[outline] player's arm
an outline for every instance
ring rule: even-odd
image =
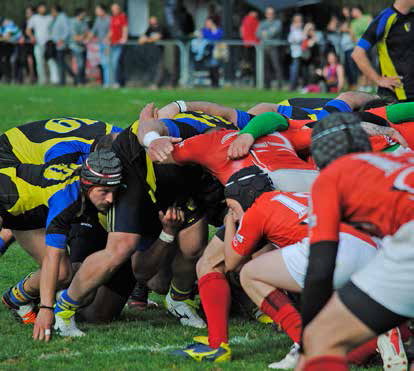
[[[333,278],[339,238],[339,226],[341,217],[340,210],[340,202],[336,177],[330,177],[322,172],[313,185],[311,195],[311,210],[309,222],[310,230],[310,250],[309,261],[305,281],[304,289],[302,293],[302,314],[303,328],[305,328],[324,306],[332,294],[333,290]]]
[[[403,147],[408,148],[408,144],[404,137],[395,129],[391,127],[384,126],[380,126],[372,123],[366,122],[362,122],[361,125],[365,132],[370,136],[379,136],[384,135],[389,137],[403,146]]]
[[[229,146],[228,153],[228,157],[232,159],[237,159],[245,156],[248,152],[256,139],[269,134],[275,131],[281,131],[286,130],[289,126],[288,120],[283,115],[272,112],[268,112],[259,115],[250,120],[248,124],[243,129],[239,131],[239,137]]]
[[[414,121],[414,102],[407,102],[405,103],[399,103],[390,105],[386,107],[387,118],[390,122],[395,124],[403,122],[410,122]]]
[[[167,255],[168,251],[175,246],[175,238],[185,220],[184,211],[174,207],[169,207],[165,214],[160,211],[159,213],[159,217],[163,227],[161,232],[158,238],[148,250],[140,253],[140,258],[139,260],[143,262],[143,266],[137,268],[136,279],[147,281],[157,273]]]
[[[247,111],[250,114],[255,115],[259,115],[265,113],[272,112],[277,113],[278,111],[279,104],[262,102],[264,103],[259,103],[252,107]]]
[[[344,86],[345,82],[345,74],[344,69],[342,65],[338,65],[337,69],[338,81],[338,92],[341,92]]]
[[[263,224],[264,220],[263,216],[257,214],[257,207],[253,206],[244,214],[237,227],[233,216],[230,211],[226,217],[225,224],[226,225],[224,244],[225,242],[225,267],[226,271],[234,271],[242,262],[246,261],[248,257],[252,255],[263,235]]]

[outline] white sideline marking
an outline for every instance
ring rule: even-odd
[[[114,354],[121,352],[125,352],[136,351],[156,353],[161,353],[178,349],[183,348],[189,344],[177,344],[164,346],[154,345],[133,345],[113,347],[107,350],[101,350],[94,352],[88,351],[87,356],[97,355],[101,355],[103,354],[107,355]],[[77,351],[73,351],[73,352],[42,354],[37,359],[45,360],[61,358],[71,358],[78,357],[87,355]],[[249,339],[248,334],[245,336],[237,336],[231,339],[230,340],[230,344],[237,344],[237,345],[249,343],[254,343],[262,339],[255,340]]]

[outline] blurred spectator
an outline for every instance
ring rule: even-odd
[[[17,46],[17,55],[15,67],[15,80],[19,83],[23,83],[24,79],[24,72],[26,69],[30,83],[34,83],[36,78],[35,74],[35,70],[33,49],[33,45],[30,40],[30,39],[24,32],[26,30],[28,21],[33,15],[35,10],[32,6],[28,6],[25,10],[25,17],[21,29],[23,32],[23,37],[21,38],[19,43]]]
[[[318,33],[316,31],[315,25],[312,21],[305,24],[303,31],[303,40],[301,46],[302,50],[301,63],[302,76],[303,80],[303,84],[306,85],[310,82],[310,76],[314,75],[314,73],[316,66],[320,65],[320,59],[319,41],[320,41]]]
[[[339,21],[337,17],[336,16],[332,16],[329,21],[326,28],[326,38],[327,46],[326,44],[325,52],[326,52],[333,49],[338,55],[341,51],[341,34],[339,31]]]
[[[346,22],[350,22],[351,20],[351,9],[349,7],[345,6],[342,9],[342,15]]]
[[[10,19],[4,18],[0,23],[0,74],[1,78],[4,78],[5,82],[10,83],[12,78],[12,58],[16,59],[16,54],[17,50],[16,45],[18,41],[22,38],[22,33],[18,26]]]
[[[86,82],[85,72],[86,68],[86,46],[85,44],[88,37],[88,25],[85,19],[86,15],[85,9],[81,8],[77,8],[75,11],[75,16],[72,20],[71,41],[69,45],[73,55],[75,58],[77,71],[76,69],[75,82],[77,84],[85,84]]]
[[[56,51],[56,59],[58,68],[59,76],[59,85],[65,85],[66,81],[66,71],[74,78],[74,74],[70,67],[67,63],[66,58],[71,32],[71,27],[70,20],[59,5],[55,5],[51,7],[51,14],[53,18],[50,27],[50,34],[51,40],[55,43]]]
[[[288,35],[288,41],[290,45],[291,62],[289,74],[290,88],[292,91],[297,89],[299,74],[301,64],[302,50],[302,44],[305,38],[303,27],[303,19],[301,14],[297,14],[293,16],[289,34]]]
[[[252,10],[243,18],[241,23],[240,32],[241,38],[244,44],[242,63],[241,69],[242,71],[242,76],[248,75],[252,75],[255,81],[255,50],[253,44],[258,44],[259,40],[256,35],[257,30],[259,26],[258,14],[257,11]]]
[[[349,90],[352,90],[356,88],[357,79],[358,75],[358,70],[356,65],[352,58],[352,53],[356,43],[352,39],[349,23],[347,22],[343,22],[340,28],[341,33],[340,48],[343,54],[343,61],[345,70],[345,74],[347,81],[349,85]]]
[[[363,7],[359,5],[357,6],[352,7],[351,14],[352,19],[350,25],[351,31],[353,36],[354,42],[357,42],[362,36],[368,27],[372,20],[372,16],[367,14],[364,14]]]
[[[184,4],[182,0],[178,0],[176,6],[174,13],[175,17],[175,33],[181,38],[188,38],[195,30],[195,26],[193,17]]]
[[[216,5],[215,3],[210,3],[208,7],[208,11],[207,18],[210,18],[219,28],[221,25],[221,17],[219,13],[217,12]]]
[[[36,62],[36,67],[39,84],[45,84],[47,80],[45,65],[46,57],[45,59],[46,44],[50,37],[49,34],[49,26],[52,20],[52,16],[46,14],[47,9],[45,3],[40,3],[37,8],[37,14],[35,14],[28,20],[26,32],[34,46],[34,55]],[[53,60],[49,59],[48,62],[49,69],[51,74],[51,82],[57,82],[58,82],[57,75],[55,80],[55,76],[53,76],[56,64]]]
[[[224,34],[222,29],[218,27],[212,18],[207,18],[205,22],[205,26],[202,30],[202,38],[209,42],[216,42],[222,39]],[[217,44],[213,44],[213,50],[212,55],[208,64],[209,71],[211,83],[211,87],[219,87],[219,76],[220,78],[219,71],[220,63],[215,54],[215,49],[221,47]]]
[[[337,93],[343,90],[345,79],[344,68],[340,63],[337,54],[333,51],[328,51],[326,58],[326,64],[322,70],[322,76],[325,82],[326,86],[326,90],[330,93]]]
[[[267,7],[265,11],[265,20],[261,21],[257,30],[256,35],[261,41],[272,40],[281,40],[282,24],[280,19],[276,18],[275,10],[271,7]],[[282,76],[282,72],[280,64],[279,47],[277,46],[267,46],[265,49],[265,87],[270,89],[271,85],[272,77],[275,77],[278,84],[278,88],[281,89]],[[273,70],[274,75],[270,74]]]
[[[158,23],[158,18],[152,15],[149,20],[149,25],[144,35],[141,36],[138,40],[138,44],[142,45],[147,44],[152,44],[165,38],[167,33],[166,29]],[[159,88],[161,85],[165,76],[164,50],[164,46],[156,46],[159,50],[159,59],[157,64],[156,71],[151,88],[154,89]]]
[[[92,37],[96,37],[98,42],[99,48],[99,53],[100,63],[102,74],[102,83],[104,87],[109,87],[110,83],[110,68],[109,55],[110,51],[108,42],[107,42],[106,38],[109,32],[110,22],[110,18],[107,12],[105,5],[100,4],[95,7],[95,13],[96,17],[93,26],[89,35],[88,36],[88,42]]]
[[[118,87],[123,85],[123,79],[121,75],[120,60],[123,48],[123,44],[125,44],[127,40],[128,36],[128,23],[126,15],[122,10],[119,4],[115,3],[111,7],[111,11],[112,15],[110,19],[110,27],[108,37],[110,44],[110,55],[111,77],[111,81],[114,87]]]

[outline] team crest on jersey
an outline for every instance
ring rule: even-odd
[[[233,239],[233,245],[236,246],[240,243],[243,243],[244,239],[244,236],[243,236],[238,233],[237,232]]]
[[[411,22],[407,22],[404,24],[404,28],[406,32],[410,32],[411,28]]]

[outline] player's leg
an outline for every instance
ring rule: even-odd
[[[207,244],[208,230],[208,226],[205,218],[201,218],[196,222],[178,233],[178,244],[179,248],[172,264],[172,280],[170,289],[166,297],[166,305],[169,312],[181,320],[179,321],[184,325],[200,328],[206,327],[204,320],[200,318],[196,311],[197,307],[194,300],[195,284],[197,278],[196,273],[196,263],[204,248]]]
[[[351,109],[352,110],[357,110],[359,109],[369,102],[373,100],[378,99],[378,96],[376,95],[371,94],[363,92],[355,91],[347,91],[349,92],[344,92],[338,95],[335,99],[336,100],[345,102]]]
[[[339,369],[346,369],[345,353],[354,347],[405,322],[409,318],[414,317],[414,304],[411,293],[414,282],[411,272],[414,262],[414,254],[412,247],[414,240],[414,222],[410,222],[400,228],[394,236],[385,238],[383,242],[384,246],[372,260],[362,269],[353,275],[350,282],[340,289],[307,327],[304,332],[304,347],[307,360],[306,370],[313,370],[325,368],[330,369],[332,364],[338,365]],[[402,347],[398,346],[391,349],[391,353],[383,354],[384,362],[391,362],[383,365],[389,368],[398,364],[401,367],[407,365],[405,354]]]
[[[11,230],[3,228],[3,229],[0,230],[0,256],[4,254],[15,240],[15,239]]]
[[[247,111],[248,113],[253,115],[257,115],[268,112],[273,112],[278,113],[279,104],[269,103],[262,102],[264,103],[259,103],[252,107]]]

